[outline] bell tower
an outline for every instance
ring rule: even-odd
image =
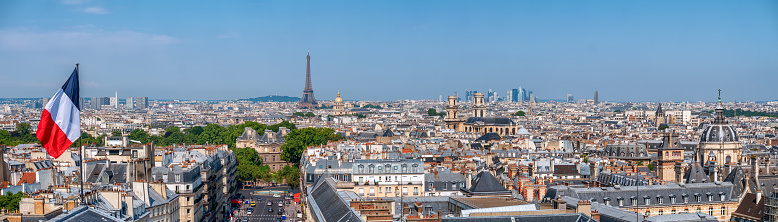
[[[486,108],[484,104],[484,94],[482,93],[475,93],[474,96],[473,113],[473,117],[484,117],[485,110]]]
[[[446,129],[453,129],[457,131],[463,131],[463,125],[464,121],[458,117],[459,113],[458,112],[458,96],[448,96],[446,107],[446,117],[443,119],[446,123]]]

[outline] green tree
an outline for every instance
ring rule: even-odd
[[[128,136],[128,139],[133,140],[139,141],[144,144],[148,143],[150,142],[149,138],[149,134],[144,131],[145,130],[139,129],[134,129],[133,132],[132,130]]]
[[[21,192],[14,193],[8,192],[4,195],[0,195],[0,207],[4,208],[7,210],[11,211],[15,211],[19,210],[19,204],[21,200],[21,198],[25,195]]]
[[[662,131],[669,128],[669,126],[667,125],[660,125],[658,129],[660,131]]]
[[[295,164],[299,164],[300,159],[305,149],[309,146],[316,146],[325,144],[329,141],[337,141],[343,138],[332,129],[328,128],[305,128],[292,130],[291,132],[285,136],[286,143],[281,146],[282,152],[281,156],[282,160]]]
[[[121,132],[117,130],[113,130],[111,134],[111,136],[115,136],[114,137],[118,136],[122,136],[122,133]]]
[[[438,115],[437,111],[433,108],[429,108],[427,111],[427,115],[430,116],[436,116]]]
[[[525,116],[525,112],[520,110],[518,111],[517,112],[512,114],[514,116]]]
[[[28,123],[18,123],[16,127],[16,132],[21,135],[24,135],[31,134],[31,125]]]
[[[288,129],[296,129],[296,126],[292,123],[285,120],[280,123],[274,124],[267,127],[269,129],[275,132],[278,132],[278,129],[281,127],[285,127]]]

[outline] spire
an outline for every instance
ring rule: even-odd
[[[715,110],[716,116],[715,115],[714,123],[720,124],[724,124],[727,123],[726,119],[724,115],[724,109],[721,100],[721,91],[719,88],[718,92],[719,94],[718,98],[718,102],[717,106]]]
[[[308,53],[306,57],[307,62],[306,71],[306,80],[305,87],[304,89],[302,98],[299,105],[302,108],[314,108],[318,106],[318,104],[315,99],[313,92],[311,80],[310,61],[310,54],[308,50]]]

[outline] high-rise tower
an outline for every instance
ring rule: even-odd
[[[314,108],[318,107],[318,104],[314,96],[311,81],[310,61],[310,57],[309,52],[306,57],[307,61],[306,78],[305,89],[304,89],[302,98],[299,104],[300,109],[301,108]]]

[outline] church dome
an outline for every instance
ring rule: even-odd
[[[334,101],[339,103],[344,101],[342,99],[342,97],[341,99],[340,94],[338,91],[336,99]]]
[[[708,124],[702,132],[700,139],[700,143],[711,142],[734,142],[738,141],[738,137],[735,128],[727,124],[718,124],[714,123],[712,124]]]
[[[738,137],[735,128],[729,125],[724,115],[724,109],[721,103],[720,96],[719,97],[719,101],[715,111],[716,113],[715,119],[713,123],[707,125],[702,132],[700,139],[700,143],[713,142],[738,142]]]

